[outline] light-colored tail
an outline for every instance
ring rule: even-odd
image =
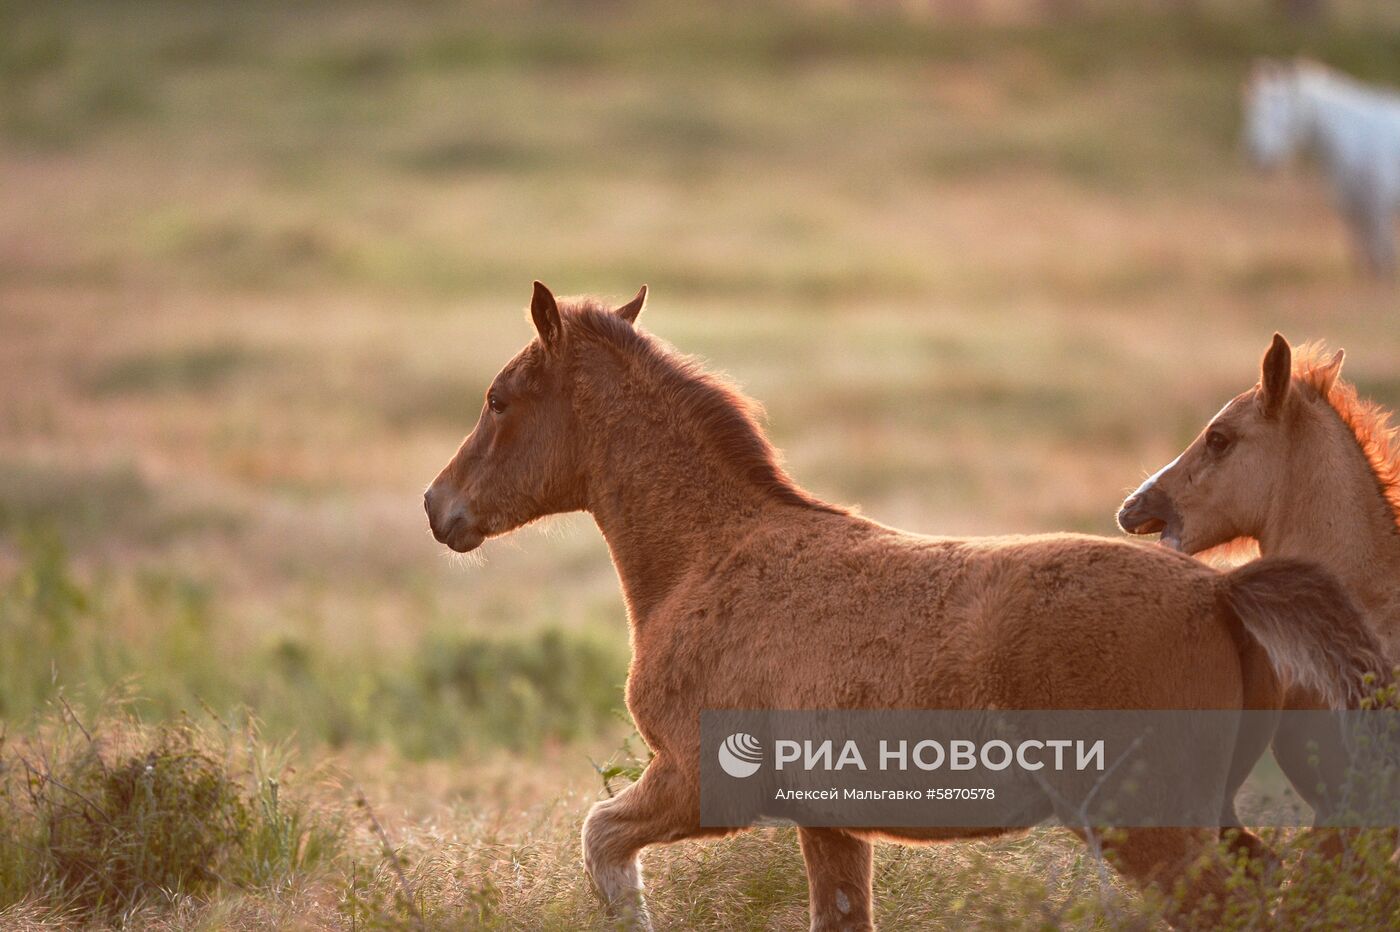
[[[1222,575],[1221,600],[1225,607],[1264,648],[1274,667],[1292,681],[1315,690],[1335,709],[1359,708],[1362,699],[1386,681],[1388,668],[1382,649],[1350,596],[1330,573],[1309,561],[1270,557],[1253,561]],[[1367,673],[1376,676],[1372,686],[1365,683]]]

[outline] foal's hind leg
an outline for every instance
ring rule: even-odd
[[[1224,866],[1211,857],[1216,841],[1216,831],[1207,829],[1161,828],[1133,828],[1113,833],[1103,842],[1103,848],[1116,868],[1142,888],[1154,886],[1168,898],[1168,920],[1178,929],[1211,929],[1215,927],[1227,895],[1227,872]]]
[[[872,875],[873,847],[869,842],[837,829],[799,828],[799,837],[808,877],[811,932],[867,932],[874,929],[872,907]]]
[[[1319,852],[1328,857],[1339,857],[1345,849],[1347,832],[1326,827],[1341,802],[1346,772],[1346,763],[1350,758],[1340,726],[1333,728],[1322,728],[1317,721],[1286,718],[1277,730],[1272,743],[1275,758],[1280,768],[1298,793],[1315,811],[1313,840]],[[1296,708],[1307,708],[1308,704],[1301,700]]]
[[[1240,824],[1235,805],[1239,789],[1267,748],[1278,726],[1278,709],[1283,700],[1283,694],[1266,653],[1256,645],[1242,656],[1242,661],[1246,686],[1244,706],[1246,713],[1242,720],[1232,757],[1222,815],[1220,837],[1235,856],[1242,854],[1266,868],[1278,865],[1278,857],[1260,837]]]
[[[722,829],[702,830],[699,825],[698,789],[693,780],[687,780],[667,756],[660,754],[653,758],[639,780],[613,798],[595,804],[584,823],[582,835],[583,859],[591,881],[611,913],[630,929],[651,929],[650,918],[644,899],[639,854],[645,846],[707,835],[726,834]]]

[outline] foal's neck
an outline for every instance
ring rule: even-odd
[[[1287,491],[1277,497],[1259,540],[1261,554],[1297,557],[1320,563],[1339,578],[1371,620],[1378,634],[1397,647],[1400,642],[1400,595],[1400,537],[1394,513],[1382,493],[1377,478],[1347,426],[1329,410],[1309,429],[1315,434],[1308,442],[1297,444],[1283,484]]]
[[[585,438],[588,506],[609,547],[634,624],[643,622],[681,582],[698,574],[708,574],[745,537],[759,517],[773,512],[772,497],[726,460],[725,451],[707,442],[706,426],[687,418],[674,381],[638,362],[604,348],[592,349],[575,386],[575,406]]]

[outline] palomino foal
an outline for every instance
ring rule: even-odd
[[[1161,533],[1161,543],[1191,555],[1234,544],[1241,539],[1257,541],[1261,555],[1303,559],[1321,565],[1343,584],[1363,613],[1390,664],[1400,663],[1400,450],[1386,410],[1359,399],[1354,387],[1339,379],[1344,352],[1326,356],[1317,346],[1304,347],[1296,357],[1285,339],[1276,333],[1262,360],[1260,382],[1228,402],[1176,459],[1149,478],[1124,503],[1117,517],[1122,528],[1132,534]],[[1329,804],[1312,761],[1320,755],[1307,744],[1319,738],[1282,728],[1272,742],[1280,766],[1325,822]],[[1306,684],[1295,683],[1286,691],[1285,708],[1321,708],[1327,702]],[[1324,749],[1321,757],[1342,760],[1344,755]]]
[[[1361,400],[1353,386],[1340,378],[1344,351],[1328,355],[1317,345],[1302,346],[1296,355],[1282,336],[1275,334],[1263,357],[1259,382],[1227,403],[1178,457],[1139,487],[1124,503],[1118,521],[1128,533],[1161,533],[1163,543],[1194,555],[1246,538],[1257,541],[1261,555],[1288,556],[1319,563],[1347,587],[1391,659],[1400,663],[1400,446],[1388,412],[1379,405]]]
[[[594,517],[609,549],[626,598],[634,655],[626,690],[628,709],[654,755],[638,782],[590,810],[583,829],[584,866],[609,909],[629,926],[649,927],[638,856],[649,845],[727,833],[699,823],[700,711],[711,709],[1240,709],[1248,694],[1275,682],[1258,640],[1343,705],[1377,660],[1360,618],[1329,575],[1297,561],[1262,561],[1226,575],[1166,548],[1076,535],[991,539],[934,538],[903,533],[813,498],[785,475],[755,418],[754,406],[730,387],[634,326],[646,291],[615,311],[593,300],[560,303],[537,282],[530,309],[538,336],[501,370],[488,389],[477,425],[424,495],[435,538],[461,552],[548,514],[586,509]],[[921,842],[998,833],[1000,829],[886,829],[875,831],[805,828],[798,830],[808,874],[813,929],[872,929],[872,840]],[[1140,884],[1183,885],[1180,922],[1209,894],[1224,901],[1224,878],[1219,870],[1189,871],[1215,832],[1161,828],[1128,830],[1109,844],[1119,867]],[[1322,629],[1351,635],[1341,653],[1318,650]]]

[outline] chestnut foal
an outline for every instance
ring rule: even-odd
[[[635,326],[647,291],[614,310],[592,299],[560,303],[537,281],[530,309],[537,336],[493,379],[474,430],[425,493],[425,505],[435,538],[462,553],[549,513],[591,512],[607,543],[625,595],[634,654],[626,690],[628,709],[654,755],[639,781],[591,809],[583,828],[584,866],[612,914],[631,927],[649,928],[638,855],[646,846],[728,833],[699,823],[700,711],[708,709],[1240,709],[1253,691],[1274,689],[1275,675],[1261,647],[1343,706],[1376,661],[1374,646],[1348,598],[1325,572],[1298,561],[1265,560],[1228,574],[1162,548],[1078,535],[974,539],[927,537],[901,532],[816,499],[787,477],[757,422],[755,404]],[[872,929],[872,841],[923,842],[1000,833],[1003,829],[886,829],[875,831],[801,828],[813,929]],[[1224,875],[1217,869],[1190,870],[1214,841],[1214,830],[1129,829],[1108,843],[1118,867],[1139,884],[1183,885],[1180,922],[1208,895],[1225,900]],[[1323,633],[1339,650],[1321,651]]]

